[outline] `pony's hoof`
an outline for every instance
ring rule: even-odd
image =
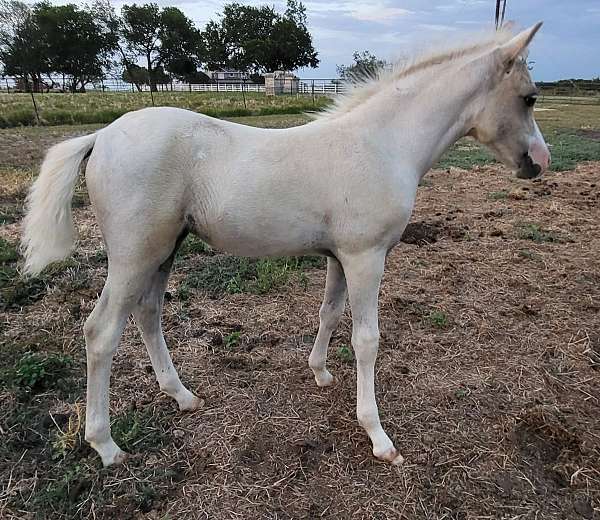
[[[204,400],[197,397],[198,396],[191,395],[191,397],[187,400],[178,402],[180,411],[194,411],[203,407],[205,402]]]
[[[102,462],[104,467],[119,465],[123,464],[129,457],[129,453],[125,452],[119,449],[109,455],[102,457]]]
[[[392,464],[396,466],[403,464],[404,458],[399,451],[398,451],[394,447],[390,448],[380,455],[376,454],[375,455],[378,459]]]
[[[319,376],[315,375],[315,380],[318,387],[325,387],[333,385],[335,381],[334,377],[329,371],[325,370],[324,373],[320,374]]]

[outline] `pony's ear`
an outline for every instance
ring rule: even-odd
[[[501,46],[500,51],[505,70],[509,71],[518,57],[523,54],[525,50],[535,35],[542,25],[543,22],[538,22],[537,24],[523,31]]]
[[[510,31],[512,32],[516,27],[516,22],[513,20],[509,20],[502,24],[501,29],[502,30]]]

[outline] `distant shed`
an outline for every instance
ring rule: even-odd
[[[277,71],[265,74],[265,91],[268,96],[287,94],[297,94],[299,89],[299,78],[292,73],[281,71]]]

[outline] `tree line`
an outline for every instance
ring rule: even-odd
[[[301,67],[317,67],[319,60],[307,27],[306,9],[299,0],[288,0],[286,10],[282,14],[270,6],[249,6],[236,3],[227,4],[216,20],[210,21],[202,31],[180,9],[173,7],[161,7],[153,3],[124,5],[118,14],[108,0],[97,0],[89,5],[52,5],[46,0],[30,5],[18,0],[0,0],[0,73],[17,77],[27,90],[38,91],[46,87],[63,87],[72,92],[83,91],[89,83],[111,76],[118,77],[136,85],[139,91],[145,84],[156,90],[156,84],[169,82],[175,79],[191,83],[209,81],[203,70],[233,69],[246,73],[254,80],[259,80],[264,73],[279,70],[294,70]],[[62,85],[56,85],[56,77],[62,78]]]

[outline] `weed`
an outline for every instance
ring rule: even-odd
[[[288,280],[290,272],[293,269],[289,263],[284,260],[280,261],[269,259],[260,259],[256,265],[256,278],[247,285],[248,291],[257,294],[265,294],[285,284]]]
[[[158,428],[158,421],[155,415],[150,411],[130,410],[124,415],[116,419],[111,427],[112,432],[116,442],[126,451],[136,451],[155,450],[165,442],[167,434]]]
[[[34,353],[28,352],[21,357],[14,367],[14,371],[12,375],[12,383],[17,387],[28,392],[35,393],[39,393],[48,389],[60,387],[68,373],[73,361],[69,356],[56,354],[50,354],[46,355],[39,353]]]
[[[448,316],[442,311],[438,310],[434,310],[427,316],[427,320],[429,324],[437,328],[444,328],[448,326],[449,322]]]
[[[68,511],[72,508],[76,499],[85,490],[81,483],[87,481],[90,477],[88,468],[81,464],[75,464],[65,470],[64,474],[60,478],[50,481],[42,493],[38,494],[36,502],[39,502],[39,506],[45,510],[47,506],[53,510],[59,508]]]
[[[0,237],[0,264],[3,264],[16,261],[18,259],[18,255],[16,249],[4,239]]]
[[[20,277],[16,269],[9,267],[0,267],[0,289],[2,289],[0,300],[0,310],[14,309],[18,309],[23,306],[32,304],[42,298],[46,292],[46,283],[42,278],[36,277],[24,278]]]
[[[502,200],[507,199],[509,195],[508,191],[504,190],[499,191],[491,192],[488,194],[488,198],[492,200]]]
[[[518,256],[521,258],[532,260],[539,260],[539,255],[527,249],[523,249],[518,252]]]
[[[471,390],[470,389],[465,387],[461,387],[454,392],[454,396],[458,399],[463,399],[471,394]]]
[[[106,251],[103,249],[98,249],[91,255],[90,255],[89,259],[92,263],[97,264],[104,264],[106,263],[108,259]]]
[[[239,343],[241,338],[241,334],[238,330],[229,334],[224,337],[224,341],[225,347],[230,348],[236,347]]]
[[[214,255],[215,253],[214,249],[208,244],[197,237],[193,235],[189,235],[186,239],[182,244],[178,251],[178,257],[185,257],[199,254],[208,255]]]
[[[337,348],[336,353],[337,356],[339,360],[345,363],[352,363],[354,360],[354,355],[351,349],[346,345],[342,345]]]
[[[309,279],[305,272],[300,272],[298,275],[298,281],[302,288],[306,291],[308,290]]]
[[[560,241],[559,236],[555,232],[544,230],[537,224],[519,224],[517,227],[517,234],[519,239],[530,240],[539,243],[546,242],[550,242],[552,243]]]
[[[68,259],[63,261],[50,264],[40,275],[33,277],[21,277],[15,268],[11,265],[0,266],[0,289],[2,289],[0,303],[0,310],[17,309],[27,305],[30,305],[43,298],[46,293],[48,283],[56,276],[68,270],[79,266],[78,262],[72,259]],[[78,277],[75,273],[71,273],[73,279],[69,283],[75,282],[79,288],[83,287],[87,285],[87,276]]]
[[[74,452],[81,440],[82,420],[83,416],[81,408],[77,405],[76,410],[76,414],[73,416],[69,416],[67,424],[64,429],[57,425],[51,442],[52,448],[52,458],[54,459],[65,458],[68,454]]]
[[[22,218],[22,211],[18,207],[12,206],[5,206],[0,208],[0,224],[10,224],[15,222]]]

